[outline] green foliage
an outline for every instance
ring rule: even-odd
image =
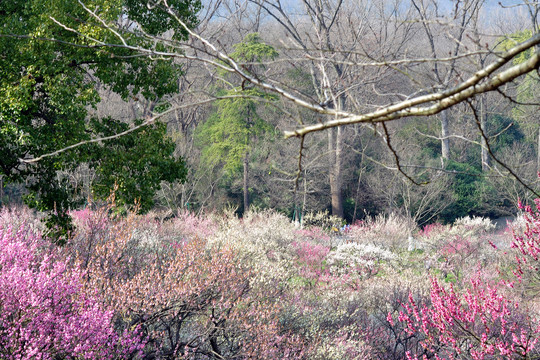
[[[527,139],[530,143],[534,143],[538,135],[539,127],[538,121],[536,121],[537,107],[535,104],[540,90],[540,78],[537,72],[531,72],[524,77],[518,86],[516,100],[524,104],[531,103],[534,105],[517,105],[512,111],[513,118],[518,121]],[[528,40],[533,35],[531,30],[523,30],[510,35],[505,38],[500,40],[499,49],[503,51],[509,49],[519,43]],[[513,60],[513,64],[517,65],[526,61],[533,55],[534,47],[518,54]]]
[[[154,61],[136,55],[135,51],[119,47],[92,47],[99,42],[116,43],[120,40],[105,28],[76,1],[66,0],[14,0],[0,2],[0,174],[10,183],[25,182],[29,191],[25,201],[39,210],[55,210],[57,219],[63,219],[68,208],[76,205],[71,196],[73,190],[70,184],[58,178],[57,171],[73,171],[83,160],[100,167],[101,189],[98,193],[108,196],[113,178],[125,187],[125,202],[139,198],[144,208],[148,208],[152,194],[161,180],[178,179],[184,176],[183,164],[173,159],[171,145],[163,139],[164,130],[158,127],[134,133],[126,139],[66,152],[31,165],[23,163],[18,159],[30,159],[100,135],[127,128],[128,124],[121,124],[110,119],[87,121],[88,109],[96,106],[100,99],[96,84],[106,87],[126,98],[139,94],[148,98],[157,98],[176,91],[176,80],[182,69],[170,59]],[[129,45],[152,46],[148,41],[122,30],[117,20],[128,17],[139,22],[140,28],[154,35],[169,30],[171,24],[163,11],[149,11],[145,2],[130,0],[85,0],[85,5],[98,13],[101,18],[122,33]],[[200,7],[199,0],[169,2],[189,25],[195,24],[195,13]],[[115,143],[117,153],[133,151],[130,155],[124,154],[122,167],[116,157],[116,166],[105,163],[112,160]],[[169,163],[176,163],[168,174],[158,176],[156,172],[164,170]],[[120,175],[120,170],[132,165],[136,168]],[[180,29],[175,29],[175,37],[185,36]],[[56,21],[76,31],[71,31],[59,26]],[[138,189],[128,197],[127,190]],[[104,157],[97,161],[97,154]]]
[[[228,90],[218,90],[219,95],[228,97],[215,101],[215,112],[209,116],[207,120],[198,127],[195,140],[202,149],[202,163],[207,167],[222,166],[225,173],[229,179],[233,179],[242,168],[245,157],[252,153],[254,141],[267,134],[272,133],[273,127],[261,118],[259,114],[261,104],[276,100],[276,96],[243,84],[242,86]],[[235,50],[230,56],[238,62],[254,63],[274,58],[278,55],[274,48],[261,42],[259,34],[250,34],[245,37],[244,41],[234,46]],[[256,74],[263,65],[248,64],[244,66],[251,72]]]
[[[445,221],[449,223],[456,219],[470,215],[476,214],[476,212],[482,204],[480,201],[481,195],[481,191],[484,181],[480,170],[468,164],[456,162],[451,160],[446,163],[445,170],[455,172],[450,189],[452,193],[454,201],[444,210],[440,217]]]
[[[174,30],[173,39],[184,39],[187,35],[186,30],[163,9],[159,6],[155,6],[153,10],[149,10],[147,1],[135,0],[125,0],[128,16],[142,26],[146,33],[153,35],[160,35],[166,30]],[[195,26],[198,21],[196,15],[202,7],[200,1],[168,0],[167,4],[177,12],[188,26]]]
[[[538,98],[538,93],[540,93],[540,77],[535,73],[531,73],[524,77],[524,78],[518,87],[517,101],[523,103],[523,104],[532,103],[532,105],[518,105],[512,109],[512,116],[519,124],[525,135],[527,140],[531,143],[534,143],[538,134],[539,128],[539,124],[536,118],[538,112],[537,107],[535,104]]]
[[[252,33],[245,36],[243,41],[235,45],[234,46],[235,51],[230,54],[231,58],[239,62],[252,62],[257,63],[266,60],[272,60],[278,57],[278,52],[271,46],[263,43],[258,33]],[[254,66],[260,66],[262,65],[254,64]]]
[[[246,97],[239,97],[231,99],[221,99],[216,102],[217,111],[208,118],[207,121],[200,126],[197,134],[198,142],[204,146],[202,155],[203,163],[213,167],[222,163],[224,169],[228,175],[232,175],[241,169],[244,155],[250,152],[251,144],[254,138],[272,130],[272,127],[257,115],[257,105],[256,100]],[[255,89],[238,92],[240,96],[264,97],[267,95]]]
[[[499,114],[494,115],[489,117],[487,124],[487,135],[491,137],[496,136],[491,143],[492,150],[495,152],[505,147],[511,146],[515,142],[520,142],[524,140],[524,135],[519,124],[514,122],[512,119]]]
[[[115,196],[117,205],[128,206],[137,203],[140,210],[144,212],[151,209],[154,203],[153,196],[160,186],[161,181],[172,182],[178,179],[184,179],[187,173],[183,160],[175,159],[172,155],[175,149],[174,141],[166,137],[166,124],[158,123],[132,132],[113,141],[104,143],[103,146],[93,146],[88,148],[89,162],[96,170],[98,177],[98,182],[94,184],[93,191],[96,196],[103,199],[109,197],[111,189],[116,188]],[[92,119],[91,124],[94,131],[101,136],[109,136],[129,129],[127,124],[109,118],[104,121]],[[141,123],[140,119],[136,124]]]
[[[511,34],[502,40],[501,38],[497,48],[502,51],[506,51],[510,49],[518,44],[523,42],[531,38],[533,34],[531,30],[524,30]],[[522,63],[529,59],[532,55],[534,50],[534,47],[520,53],[512,59],[514,66]]]

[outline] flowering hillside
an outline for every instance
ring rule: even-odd
[[[183,212],[166,221],[155,215],[114,217],[107,208],[72,211],[77,230],[64,247],[57,247],[41,237],[41,229],[33,213],[25,209],[3,209],[0,213],[0,359],[438,359],[534,359],[540,357],[540,272],[540,216],[537,209],[525,207],[520,225],[497,234],[490,220],[478,218],[459,218],[452,226],[430,225],[421,230],[410,228],[411,222],[395,216],[380,217],[345,227],[313,225],[298,229],[288,218],[272,211],[250,212],[241,219],[228,215],[197,216]]]

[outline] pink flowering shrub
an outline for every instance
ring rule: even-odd
[[[0,228],[0,313],[0,358],[11,359],[53,359],[66,358],[89,359],[114,359],[131,358],[139,354],[144,344],[137,333],[126,331],[120,337],[115,331],[112,324],[113,312],[104,310],[97,297],[84,293],[81,281],[83,274],[76,268],[69,268],[66,262],[59,257],[59,253],[38,236],[22,227],[16,230],[3,224]]]
[[[480,238],[463,236],[459,235],[449,235],[440,238],[434,249],[436,252],[437,261],[432,263],[439,269],[446,278],[456,280],[472,275],[471,270],[477,268],[478,264],[484,257],[485,250],[493,250]]]
[[[420,234],[420,240],[425,250],[424,255],[427,268],[443,275],[446,280],[455,282],[459,287],[459,281],[475,276],[475,271],[480,267],[489,267],[496,269],[500,267],[500,263],[505,261],[503,257],[504,253],[493,247],[493,240],[500,242],[494,239],[493,234],[488,232],[491,228],[491,221],[481,218],[461,218],[452,226],[440,226],[436,225],[424,229]]]
[[[517,302],[512,301],[496,286],[483,283],[481,279],[472,279],[466,291],[456,291],[452,285],[447,288],[441,285],[436,279],[432,279],[432,286],[430,294],[431,304],[418,305],[411,294],[407,302],[403,304],[404,310],[400,312],[397,320],[406,324],[406,330],[410,335],[421,334],[424,339],[422,341],[423,351],[418,354],[407,352],[407,359],[419,359],[418,355],[433,357],[437,359],[460,359],[465,357],[477,360],[496,358],[528,358],[534,354],[538,355],[537,343],[540,335],[539,325],[521,313]],[[387,320],[391,323],[396,321],[390,313]]]
[[[84,285],[89,290],[97,290],[110,308],[114,310],[115,325],[127,329],[137,326],[144,332],[147,342],[144,350],[145,358],[221,359],[226,358],[261,359],[293,358],[300,360],[305,352],[302,337],[289,332],[280,325],[279,317],[284,305],[280,300],[280,283],[257,284],[253,281],[257,274],[249,263],[245,263],[234,248],[226,244],[212,245],[203,238],[195,235],[192,240],[181,235],[177,240],[173,237],[161,237],[161,225],[134,214],[128,214],[125,218],[109,219],[102,222],[99,211],[90,216],[92,227],[99,230],[89,237],[86,231],[76,234],[66,248],[73,259],[85,269]]]
[[[500,280],[510,275],[516,266],[510,249],[493,249],[487,220],[464,219],[455,226],[432,225],[417,234],[423,251],[406,251],[409,234],[415,233],[415,223],[397,216],[377,217],[355,225],[342,232],[326,232],[315,226],[300,231],[287,217],[271,211],[249,211],[244,218],[194,215],[186,212],[169,219],[157,213],[142,216],[128,212],[122,217],[116,216],[106,207],[71,212],[77,229],[63,248],[57,248],[29,232],[13,233],[9,224],[34,223],[28,211],[0,211],[0,228],[4,228],[0,261],[0,358],[39,358],[116,359],[138,357],[145,359],[303,359],[324,360],[361,359],[395,360],[410,359],[479,359],[534,358],[539,356],[538,308],[534,307],[540,284],[529,280],[539,278],[540,245],[540,211],[527,210],[528,224],[525,234],[515,235],[514,246],[522,281],[513,288]]]
[[[218,229],[218,225],[216,219],[209,215],[197,215],[191,212],[183,210],[179,210],[172,218],[166,220],[151,213],[138,218],[137,230],[152,242],[158,243],[162,241],[167,241],[174,242],[188,239],[201,238],[206,239],[215,233]]]
[[[432,223],[424,226],[422,230],[418,232],[420,233],[417,235],[421,237],[428,238],[433,236],[437,236],[447,231],[448,227],[439,223]]]
[[[300,276],[317,281],[323,274],[327,274],[329,272],[325,268],[324,260],[330,249],[324,245],[311,243],[312,242],[293,242],[293,247],[297,256],[297,264]]]
[[[519,278],[523,274],[524,270],[531,270],[537,274],[540,270],[540,199],[535,199],[536,210],[533,210],[530,206],[526,206],[519,204],[520,209],[525,213],[523,215],[524,227],[522,234],[514,231],[513,236],[514,240],[511,247],[517,249],[518,252],[516,256],[517,267],[517,274]]]
[[[217,229],[217,225],[210,216],[199,216],[189,212],[185,211],[183,212],[179,212],[178,216],[171,221],[176,231],[179,231],[188,236],[192,238],[195,237],[206,238],[215,233]]]
[[[75,225],[79,233],[83,232],[92,234],[101,231],[106,230],[109,223],[109,217],[107,213],[106,208],[102,208],[97,210],[93,210],[89,207],[83,208],[85,209],[71,211],[70,215],[72,216]]]
[[[453,236],[450,240],[444,243],[439,252],[442,256],[449,257],[460,255],[465,258],[471,256],[475,253],[475,248],[472,243],[471,239],[465,237],[459,236]]]

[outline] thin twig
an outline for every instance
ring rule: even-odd
[[[523,186],[528,190],[532,192],[535,196],[540,197],[540,193],[539,193],[526,183],[507,165],[496,157],[492,150],[490,145],[489,140],[482,128],[480,119],[476,109],[472,103],[470,99],[467,99],[467,103],[471,109],[474,117],[476,121],[477,127],[481,136],[485,142],[486,149],[491,157],[499,164],[504,168]]]
[[[417,185],[423,185],[427,184],[427,182],[423,183],[419,183],[416,181],[406,173],[405,173],[400,164],[400,161],[399,156],[396,151],[391,144],[390,135],[385,122],[382,122],[382,127],[383,127],[387,146],[393,155],[394,157],[396,166],[398,171],[414,184]]]

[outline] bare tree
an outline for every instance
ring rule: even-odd
[[[147,35],[136,26],[119,28],[118,24],[105,22],[100,16],[98,9],[91,9],[80,3],[105,30],[113,34],[118,42],[107,42],[71,28],[51,18],[59,26],[91,41],[91,48],[121,47],[134,51],[140,56],[175,58],[179,61],[198,61],[206,67],[237,74],[242,83],[250,83],[266,91],[272,92],[295,105],[316,113],[314,124],[301,122],[296,129],[285,131],[285,136],[303,138],[313,132],[328,130],[329,166],[333,213],[343,215],[341,188],[343,141],[343,125],[363,124],[375,127],[375,132],[383,138],[394,157],[396,169],[415,182],[402,168],[399,154],[393,149],[385,127],[386,122],[413,116],[426,117],[440,114],[443,122],[442,140],[443,156],[448,155],[444,121],[449,121],[446,111],[460,103],[468,102],[489,92],[497,91],[512,99],[513,94],[505,92],[505,85],[540,67],[540,53],[534,50],[525,61],[515,65],[512,61],[525,52],[540,47],[540,34],[538,30],[538,3],[525,0],[521,4],[527,7],[533,20],[532,37],[502,52],[493,45],[471,48],[463,43],[475,44],[467,38],[467,26],[475,19],[483,2],[479,0],[457,1],[454,8],[454,19],[430,17],[427,4],[432,4],[436,15],[439,2],[425,0],[397,1],[376,6],[373,2],[303,0],[304,12],[294,16],[287,7],[278,0],[253,2],[283,28],[286,35],[284,45],[289,51],[287,60],[290,64],[308,69],[312,78],[315,96],[309,96],[275,78],[263,80],[249,71],[249,67],[232,59],[227,53],[231,50],[219,40],[220,31],[209,31],[212,16],[198,28],[191,29],[179,18],[165,0],[151,4],[162,9],[190,36],[185,42]],[[414,8],[421,19],[415,24],[424,28],[427,43],[415,45],[430,49],[428,56],[415,56],[407,47],[415,28],[410,10]],[[434,31],[446,31],[454,42],[454,47],[446,57],[437,52],[437,41],[433,35]],[[434,83],[420,86],[416,71],[426,64],[434,70]],[[382,94],[373,86],[382,76],[401,81],[395,94],[389,95],[393,84],[387,84]],[[130,42],[129,34],[164,46],[145,48]],[[20,159],[28,164],[80,145],[74,145],[34,159]],[[142,126],[172,112],[168,110],[160,114],[153,114]],[[491,154],[492,158],[510,174],[516,175],[510,168]],[[492,55],[483,63],[474,62],[479,54]],[[486,143],[482,147],[490,151],[481,123],[479,131]],[[256,11],[256,24],[261,27],[260,12]],[[376,91],[367,94],[370,85]],[[414,90],[406,84],[416,84]],[[520,184],[528,185],[518,177]],[[91,142],[104,140],[92,138]]]

